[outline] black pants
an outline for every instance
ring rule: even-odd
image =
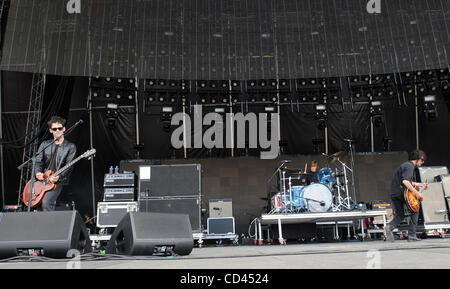
[[[56,201],[62,190],[63,186],[61,185],[57,185],[55,189],[47,192],[46,193],[42,202],[42,210],[45,211],[54,211],[55,209],[55,207]]]
[[[394,218],[389,225],[391,230],[395,229],[402,222],[405,217],[405,207],[404,207],[406,204],[404,199],[402,195],[397,197],[391,196],[394,212]],[[418,221],[419,212],[415,212],[417,213],[412,213],[409,215],[410,219],[410,222],[408,230],[408,236],[416,236],[416,229]]]

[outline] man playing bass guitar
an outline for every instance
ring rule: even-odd
[[[394,229],[401,223],[405,216],[404,208],[405,202],[404,194],[406,189],[414,194],[418,201],[422,201],[424,196],[416,189],[420,187],[427,190],[428,185],[425,183],[419,183],[415,181],[415,176],[414,172],[415,168],[423,165],[426,159],[426,155],[424,151],[418,150],[414,150],[409,155],[409,160],[401,165],[394,174],[391,184],[390,191],[394,212],[394,218],[386,228],[386,236],[388,241],[393,242],[394,238],[392,231]],[[408,230],[408,241],[417,241],[421,240],[416,235],[416,229],[418,221],[419,211],[411,212],[410,218],[410,222]]]
[[[36,179],[40,181],[44,180],[44,172],[48,170],[56,171],[70,162],[74,159],[76,152],[76,146],[72,143],[64,139],[65,126],[66,120],[58,116],[54,116],[48,121],[49,131],[53,136],[53,139],[42,142],[38,150],[39,151],[51,142],[55,142],[36,157]],[[58,176],[51,175],[49,179],[51,183],[56,184],[56,189],[46,192],[46,193],[42,201],[42,211],[55,211],[55,203],[62,190],[63,186],[68,184],[71,171],[71,168]]]

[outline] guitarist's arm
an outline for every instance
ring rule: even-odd
[[[402,182],[405,187],[412,192],[413,192],[418,200],[421,201],[423,200],[423,196],[422,195],[415,187],[416,186],[426,186],[426,184],[411,182],[407,180],[403,180]]]

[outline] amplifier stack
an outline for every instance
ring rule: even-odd
[[[136,178],[134,172],[129,172],[119,173],[117,170],[114,174],[111,171],[104,176],[104,189],[103,202],[99,202],[97,206],[97,227],[102,228],[116,227],[122,218],[129,212],[138,212],[138,206],[136,200]]]

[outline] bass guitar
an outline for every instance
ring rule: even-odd
[[[421,204],[420,201],[412,191],[407,188],[406,188],[404,192],[404,197],[406,205],[409,210],[414,213],[418,212],[420,209]],[[419,191],[419,186],[415,186],[415,189],[422,193],[423,189],[422,187]]]
[[[34,181],[33,188],[31,196],[31,200],[30,207],[34,207],[40,204],[45,196],[46,192],[50,191],[56,188],[56,184],[50,182],[50,176],[58,176],[62,173],[68,169],[80,160],[84,158],[87,158],[93,155],[96,151],[95,148],[87,151],[54,173],[52,170],[47,170],[44,174],[44,181],[37,181],[39,180]],[[27,182],[22,195],[22,199],[25,205],[28,206],[30,196],[31,180]]]

